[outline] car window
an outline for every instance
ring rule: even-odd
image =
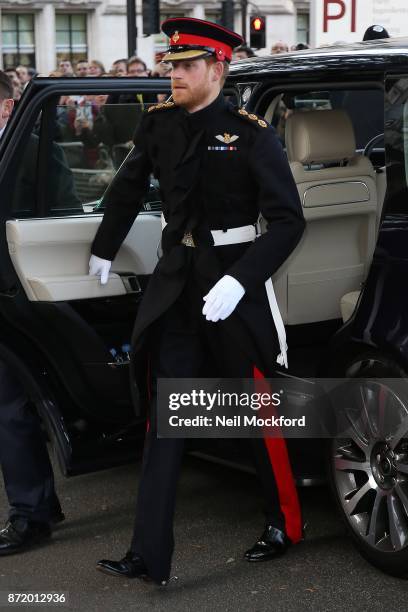
[[[13,215],[18,217],[61,216],[101,211],[100,201],[118,169],[132,148],[135,131],[144,111],[158,101],[157,94],[148,92],[143,94],[118,94],[71,96],[59,96],[48,101],[40,112],[30,133],[24,140],[22,152],[13,163],[13,184],[9,190],[12,199],[11,208]],[[152,178],[150,190],[145,199],[144,210],[161,210],[158,182]]]
[[[120,166],[131,150],[136,129],[144,111],[161,100],[168,99],[168,94],[157,94],[150,92],[142,94],[70,95],[60,96],[49,99],[39,114],[31,133],[24,140],[23,154],[13,161],[13,184],[8,191],[12,196],[12,214],[18,217],[64,216],[103,212],[103,196]],[[159,182],[151,175],[150,188],[144,199],[142,211],[162,211]],[[236,103],[235,91],[225,91],[227,97]]]
[[[271,121],[276,130],[283,145],[285,141],[285,130],[287,117],[294,112],[306,112],[310,110],[321,110],[342,109],[347,112],[352,122],[356,139],[356,150],[363,150],[371,139],[384,132],[384,95],[381,89],[365,90],[360,89],[346,90],[336,90],[301,92],[288,92],[283,94],[280,101],[276,106]]]
[[[386,82],[385,113],[385,135],[387,166],[387,213],[406,213],[406,205],[408,193],[408,77],[389,77]]]
[[[60,100],[56,110],[56,124],[55,143],[63,152],[66,163],[72,176],[73,189],[84,212],[91,212],[99,202],[118,169],[133,146],[133,137],[137,126],[146,107],[152,104],[143,104],[138,101],[130,103],[121,103],[120,98],[114,102],[107,96],[85,96],[78,101]],[[67,206],[61,200],[51,203],[50,212],[57,213]]]

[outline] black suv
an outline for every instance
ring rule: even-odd
[[[405,385],[408,368],[408,292],[405,286],[408,252],[408,118],[408,39],[392,39],[244,60],[232,64],[224,95],[274,125],[286,151],[300,194],[307,225],[301,242],[272,280],[287,331],[289,348],[289,371],[280,369],[276,375],[299,377],[353,377],[362,380],[356,401],[364,418],[351,423],[349,437],[318,442],[289,440],[291,457],[299,484],[319,482],[327,469],[336,500],[358,548],[372,563],[393,574],[406,575],[408,566],[408,389]],[[2,227],[0,238],[0,358],[17,370],[41,416],[64,474],[71,475],[136,458],[142,444],[145,417],[139,408],[137,387],[129,385],[129,343],[137,307],[160,252],[160,188],[153,182],[142,213],[138,217],[113,264],[109,284],[102,286],[97,278],[88,276],[89,248],[102,217],[101,198],[112,177],[132,146],[132,135],[148,100],[164,101],[169,95],[169,79],[94,78],[76,79],[35,78],[27,88],[0,143],[0,211]],[[397,403],[401,419],[397,434],[391,439],[381,424],[384,411]],[[399,379],[401,384],[385,389],[362,381],[377,378]],[[226,453],[224,443],[217,448],[194,451]]]

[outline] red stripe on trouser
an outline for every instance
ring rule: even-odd
[[[283,437],[265,437],[264,439],[271,465],[277,485],[281,509],[285,518],[286,533],[294,544],[302,539],[302,523],[300,506],[296,488],[285,441]],[[254,379],[257,380],[256,387],[262,386],[261,380],[265,377],[255,365],[254,367]]]

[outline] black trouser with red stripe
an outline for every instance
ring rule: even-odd
[[[221,326],[206,320],[202,313],[203,301],[199,287],[195,284],[194,275],[190,275],[182,294],[172,306],[156,323],[151,339],[151,362],[152,379],[149,429],[146,436],[131,550],[141,555],[152,579],[159,581],[168,579],[174,545],[173,532],[173,523],[176,489],[184,446],[184,439],[156,438],[156,379],[161,378],[199,378],[202,371],[226,378],[253,378],[254,366],[233,343],[233,339],[225,334]],[[264,497],[264,510],[267,523],[287,532],[293,541],[300,540],[300,511],[284,439],[251,438],[251,443],[255,462]],[[279,465],[275,466],[274,455]],[[288,530],[288,521],[293,525]]]

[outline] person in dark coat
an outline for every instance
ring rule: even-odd
[[[51,536],[51,524],[65,520],[54,486],[54,477],[39,416],[34,406],[29,400],[12,364],[12,360],[0,343],[0,464],[9,506],[8,518],[4,527],[0,531],[0,556],[19,553],[45,541]],[[21,164],[22,170],[18,174],[13,197],[14,210],[28,206],[35,192],[35,173],[38,150],[38,138],[32,134],[30,138]],[[55,146],[52,150],[51,178],[54,195],[62,198],[62,204],[71,204],[77,198],[71,188],[73,183],[69,178],[69,168],[65,167],[61,156],[62,150]],[[2,138],[13,110],[13,90],[11,81],[5,73],[0,70],[0,140]],[[57,172],[60,179],[60,190],[55,177]]]
[[[19,553],[45,541],[50,537],[52,524],[60,522],[65,518],[55,491],[53,472],[39,418],[34,406],[30,403],[22,386],[11,366],[0,358],[0,461],[6,493],[10,508],[5,526],[0,531],[0,556]]]
[[[373,25],[366,29],[366,30],[363,36],[363,41],[375,40],[388,38],[390,37],[388,32],[387,31],[383,26],[379,25]]]
[[[96,566],[104,572],[127,577],[147,577],[160,585],[168,583],[174,546],[173,523],[176,485],[180,468],[184,439],[157,438],[157,378],[193,378],[205,375],[243,378],[273,375],[284,352],[271,313],[265,284],[287,258],[301,238],[305,224],[297,189],[287,160],[273,128],[257,115],[234,107],[225,99],[221,90],[234,47],[243,41],[239,35],[213,23],[188,18],[168,19],[161,28],[170,38],[170,50],[163,60],[172,62],[172,102],[160,103],[145,112],[134,136],[134,147],[117,173],[104,198],[105,213],[91,249],[90,273],[100,275],[102,284],[108,281],[110,265],[138,214],[152,174],[159,181],[165,225],[162,235],[162,256],[153,272],[137,315],[133,336],[133,367],[136,378],[147,352],[151,371],[149,426],[145,443],[133,538],[128,552],[121,561],[103,560]],[[301,514],[284,438],[258,438],[251,440],[258,474],[264,495],[266,524],[260,539],[244,554],[247,561],[264,561],[282,554],[302,537]],[[253,230],[260,212],[268,223],[266,233],[247,242],[236,239],[222,246],[219,236],[235,236],[242,230]]]

